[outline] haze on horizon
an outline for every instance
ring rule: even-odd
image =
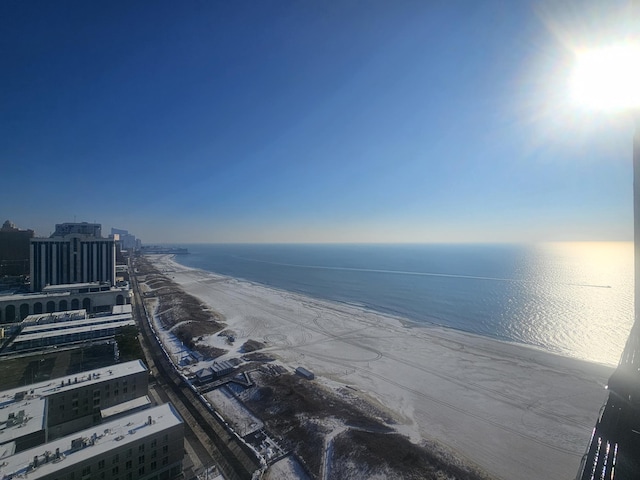
[[[629,116],[589,112],[571,104],[567,84],[575,49],[636,35],[628,1],[584,2],[487,1],[213,2],[25,2],[10,0],[0,4],[0,33],[4,73],[0,79],[0,222],[8,219],[43,236],[64,221],[92,221],[129,230],[145,242],[518,242],[572,240],[632,240],[632,125]]]

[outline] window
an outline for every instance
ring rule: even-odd
[[[140,453],[144,452],[145,448],[145,446],[146,445],[143,444],[139,445],[139,453]]]
[[[151,458],[156,458],[157,456],[157,451],[155,450],[154,449],[151,453]]]
[[[139,456],[138,463],[140,465],[144,463],[145,461],[145,457],[146,456],[143,455]]]
[[[140,477],[141,476],[144,475],[145,469],[144,465],[143,467],[142,465],[139,469],[138,473]]]
[[[128,458],[132,457],[132,450],[130,447],[127,451],[126,456]]]
[[[152,471],[156,469],[157,468],[157,464],[154,460],[152,463],[151,461],[150,468]]]
[[[118,463],[119,463],[119,454],[117,454],[113,456],[112,460],[112,464],[114,464],[114,465]]]
[[[91,470],[90,466],[85,466],[82,471],[82,477],[89,476],[91,472]]]
[[[132,468],[132,461],[130,460],[126,462],[126,469],[129,470]]]
[[[126,394],[128,392],[128,388],[126,387],[127,386],[123,387],[123,394]]]
[[[168,464],[168,457],[164,457],[162,461],[162,465],[164,466]]]
[[[155,448],[157,444],[157,439],[153,439],[151,442],[151,448]]]
[[[114,475],[118,474],[119,468],[120,467],[116,466],[112,468],[112,475]]]
[[[167,454],[168,452],[168,445],[164,445],[162,450],[163,452],[163,454]]]
[[[100,460],[98,463],[98,467],[99,469],[103,469],[105,465],[105,461],[104,460]]]

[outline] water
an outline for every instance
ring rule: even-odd
[[[553,352],[610,365],[617,364],[633,320],[633,244],[629,242],[603,242],[599,243],[563,243],[530,245],[188,245],[191,254],[175,257],[181,264],[324,299],[355,304],[374,310],[399,316],[420,324],[431,323],[491,337],[538,346]]]

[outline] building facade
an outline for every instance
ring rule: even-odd
[[[7,220],[0,229],[0,277],[5,276],[20,276],[29,274],[29,249],[30,239],[34,237],[34,230],[19,230],[14,224]]]
[[[117,364],[112,367],[68,377],[58,380],[56,390],[47,394],[46,413],[46,436],[48,441],[97,424],[101,422],[101,410],[126,402],[147,394],[148,388],[148,371],[141,361],[134,361],[123,364]]]
[[[0,431],[0,446],[13,445],[13,451],[17,452],[72,433],[82,429],[94,427],[102,422],[102,412],[142,397],[146,397],[148,390],[148,371],[145,365],[138,360],[33,384],[0,392],[0,423],[3,427]]]
[[[0,323],[9,323],[21,321],[29,315],[83,309],[89,313],[110,312],[114,306],[130,304],[132,293],[128,285],[120,287],[110,287],[109,284],[90,283],[85,284],[62,285],[45,287],[42,292],[32,293],[12,293],[0,296]]]
[[[56,231],[50,238],[33,238],[30,242],[30,269],[31,291],[36,292],[42,291],[45,286],[67,284],[95,282],[107,283],[112,287],[115,283],[115,265],[116,261],[115,240],[99,236],[101,229],[100,224],[71,224],[67,223],[56,225]]]

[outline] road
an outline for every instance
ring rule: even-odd
[[[156,384],[152,386],[150,393],[156,401],[170,401],[181,414],[185,422],[185,447],[195,471],[214,463],[228,480],[239,480],[250,479],[254,471],[259,468],[259,463],[253,452],[233,435],[227,429],[207,408],[189,386],[182,379],[164,353],[155,334],[150,327],[146,311],[139,292],[139,286],[131,261],[129,265],[131,284],[134,293],[133,302],[133,314],[142,335],[141,342],[150,370],[156,379]]]

